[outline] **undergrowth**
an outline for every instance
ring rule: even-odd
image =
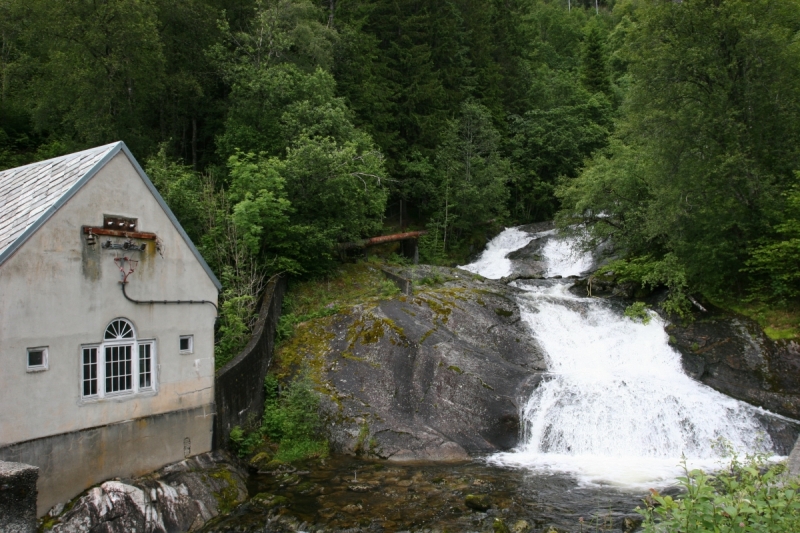
[[[230,435],[233,450],[241,457],[249,456],[257,449],[267,443],[277,444],[278,448],[272,459],[283,462],[291,462],[311,458],[322,458],[328,456],[328,443],[321,435],[322,424],[318,411],[320,399],[307,378],[296,378],[282,388],[276,376],[269,374],[265,380],[265,412],[259,427],[249,432],[237,427],[233,428]]]
[[[646,533],[688,532],[699,533],[739,533],[750,532],[781,533],[800,530],[800,498],[798,480],[790,480],[782,476],[786,466],[779,464],[769,464],[764,456],[747,456],[743,461],[733,454],[730,464],[722,471],[712,475],[699,470],[689,470],[684,461],[685,475],[677,479],[687,493],[674,499],[653,489],[645,502],[645,507],[636,509],[644,518],[643,528]]]
[[[283,302],[283,311],[278,325],[277,342],[283,342],[292,336],[297,325],[307,321],[333,315],[348,307],[373,300],[393,296],[399,292],[395,284],[387,279],[380,270],[380,264],[375,262],[358,262],[360,263],[343,264],[335,273],[328,277],[291,283]]]

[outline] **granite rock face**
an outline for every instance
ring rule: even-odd
[[[541,350],[520,321],[519,310],[513,296],[518,290],[460,270],[419,266],[414,272],[399,272],[406,277],[416,277],[415,294],[356,307],[347,312],[303,325],[293,343],[300,367],[311,368],[320,389],[325,391],[322,408],[332,445],[337,452],[369,455],[392,460],[466,460],[470,455],[510,449],[517,444],[519,433],[519,400],[527,397],[545,368]]]
[[[698,313],[694,321],[686,324],[674,323],[666,327],[675,348],[681,353],[684,369],[693,378],[725,394],[776,413],[796,420],[800,419],[800,346],[797,342],[775,341],[768,338],[754,321],[743,317],[726,314],[711,308],[708,313]],[[763,420],[776,447],[776,452],[786,455],[790,452],[800,429],[798,423],[765,416]]]
[[[111,480],[91,489],[77,499],[66,512],[55,508],[51,515],[56,523],[48,531],[55,533],[127,533],[131,532],[172,533],[198,530],[209,520],[246,499],[245,474],[237,469],[223,453],[213,452],[191,458],[164,468],[156,473],[130,481]]]
[[[33,533],[37,530],[36,515],[38,468],[27,464],[0,461],[0,530],[4,533]]]

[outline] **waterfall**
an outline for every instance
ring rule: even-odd
[[[548,374],[522,408],[523,435],[518,449],[490,457],[490,463],[527,467],[535,470],[569,472],[585,483],[639,487],[672,480],[680,473],[680,460],[685,457],[690,467],[714,468],[723,456],[719,443],[725,443],[741,453],[769,450],[772,444],[755,416],[756,408],[726,396],[688,377],[682,370],[680,355],[669,345],[662,320],[653,312],[647,325],[623,317],[622,310],[603,300],[579,297],[568,292],[568,281],[514,282],[526,292],[518,298],[522,318],[546,354]],[[590,268],[591,258],[576,251],[569,240],[551,237],[541,250],[548,266],[548,276],[576,274]],[[482,275],[492,278],[505,267],[499,259],[529,242],[509,229],[492,242],[478,261],[469,266]]]
[[[553,231],[536,234],[527,233],[516,228],[507,228],[487,244],[487,248],[476,261],[468,265],[458,267],[491,279],[499,279],[512,274],[512,265],[510,260],[506,258],[509,253],[525,246],[536,237],[549,233],[555,233]]]

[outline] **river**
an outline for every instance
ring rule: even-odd
[[[460,464],[401,464],[335,456],[324,462],[251,478],[249,489],[254,498],[228,517],[216,522],[207,531],[492,531],[495,520],[501,520],[513,531],[633,531],[640,520],[633,510],[650,488],[676,493],[674,482],[684,460],[689,467],[715,468],[731,448],[742,454],[770,450],[772,444],[758,421],[756,408],[721,394],[689,378],[682,370],[680,355],[670,346],[662,319],[652,311],[647,325],[625,317],[619,304],[578,296],[568,290],[573,282],[566,278],[584,273],[592,267],[592,256],[576,250],[571,240],[559,238],[553,231],[534,233],[511,227],[492,240],[477,261],[460,267],[494,280],[514,274],[508,254],[535,239],[547,238],[541,253],[546,264],[546,279],[512,282],[524,291],[518,299],[522,317],[546,355],[548,374],[523,405],[521,442],[516,449]],[[493,504],[487,509],[473,509],[465,504],[468,495],[491,495]]]

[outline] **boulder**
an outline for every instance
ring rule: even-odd
[[[542,352],[521,321],[514,295],[519,290],[455,269],[424,267],[424,279],[435,280],[432,285],[416,283],[414,296],[401,296],[369,305],[361,305],[334,316],[300,325],[294,338],[282,348],[280,358],[296,361],[298,368],[310,368],[318,389],[323,393],[322,411],[334,450],[400,461],[421,460],[450,461],[466,460],[469,456],[514,448],[519,438],[519,400],[527,397],[545,368]],[[408,279],[420,279],[420,270],[401,273]]]
[[[228,511],[246,499],[245,474],[234,466],[230,458],[220,452],[213,452],[191,458],[166,467],[156,473],[131,481],[111,480],[91,489],[73,501],[66,512],[52,514],[44,530],[56,533],[128,533],[134,531],[153,533],[173,533],[198,530],[209,520],[224,512]]]

